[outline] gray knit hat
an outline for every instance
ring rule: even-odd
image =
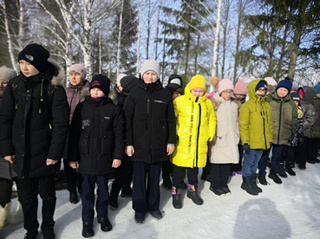
[[[146,72],[150,70],[156,72],[159,78],[160,74],[160,67],[158,62],[152,59],[148,59],[147,61],[146,59],[142,65],[140,72],[141,74],[141,78],[143,78],[143,76]]]
[[[4,82],[8,82],[9,80],[13,78],[17,75],[15,71],[12,69],[6,66],[2,66],[1,68],[0,66],[0,80]]]

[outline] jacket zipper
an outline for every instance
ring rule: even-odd
[[[280,107],[280,111],[279,122],[278,135],[277,142],[279,145],[280,135],[280,131],[281,123],[282,109],[282,105],[283,101],[281,98]]]
[[[266,138],[265,123],[265,119],[261,111],[260,113],[263,119],[263,131],[265,143],[265,149],[267,149],[267,142]]]
[[[198,130],[197,139],[196,154],[196,165],[198,168],[198,155],[199,139],[200,133],[201,117],[201,106],[202,105],[198,104],[199,108],[199,115]],[[199,97],[197,97],[196,102],[198,101]]]

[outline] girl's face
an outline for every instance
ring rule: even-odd
[[[195,88],[190,91],[192,95],[193,95],[197,97],[202,97],[205,93],[204,89],[200,88]]]
[[[28,62],[24,60],[20,60],[19,63],[20,70],[24,76],[29,77],[37,75],[40,73],[33,65]]]
[[[231,96],[232,96],[233,90],[225,90],[221,92],[221,97],[225,100],[230,100]]]
[[[98,88],[92,88],[90,91],[90,96],[93,98],[103,97],[105,94],[102,92],[104,91],[102,91]]]
[[[240,100],[244,99],[246,96],[247,95],[239,94],[234,94],[235,97]]]
[[[150,70],[146,72],[143,75],[143,81],[147,84],[153,83],[157,81],[158,80],[158,76],[156,72]]]
[[[80,74],[74,71],[71,71],[69,74],[70,83],[74,86],[80,85],[84,82],[83,81]]]

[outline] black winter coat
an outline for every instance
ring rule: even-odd
[[[55,173],[60,167],[60,162],[54,165],[46,166],[47,157],[54,160],[60,160],[64,147],[69,125],[69,108],[65,91],[63,87],[59,84],[64,80],[64,76],[62,68],[49,64],[47,71],[39,75],[27,78],[22,74],[10,80],[5,90],[0,111],[0,154],[3,156],[15,155],[15,160],[13,167],[19,176],[33,177],[44,176]]]
[[[153,163],[167,160],[167,144],[175,144],[176,127],[175,118],[171,94],[168,90],[163,88],[159,80],[156,82],[151,84],[147,84],[142,81],[134,88],[130,92],[125,102],[124,108],[126,125],[126,145],[133,145],[135,153],[131,158],[131,160],[140,162]]]
[[[69,146],[68,161],[79,161],[79,173],[96,174],[107,174],[113,171],[112,164],[113,159],[122,159],[124,152],[124,130],[123,115],[119,107],[113,104],[111,99],[106,99],[98,102],[93,100],[91,97],[86,97],[85,101],[78,104],[75,110],[70,128],[69,141]]]

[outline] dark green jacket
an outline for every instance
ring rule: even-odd
[[[278,96],[276,91],[275,91],[268,95],[267,100],[271,106],[272,117],[273,123],[273,143],[280,145],[287,145],[296,131],[297,127],[297,109],[295,104],[291,98],[289,94],[283,98],[281,98]]]

